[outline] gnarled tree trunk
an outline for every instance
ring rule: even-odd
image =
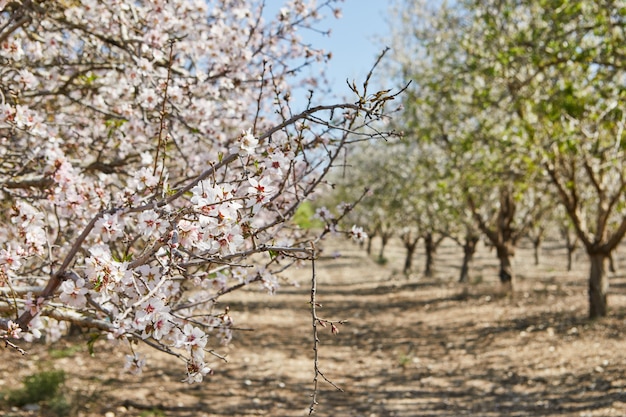
[[[578,240],[574,236],[573,240],[567,233],[566,238],[567,260],[567,271],[571,271],[572,270],[573,262],[573,255],[576,249]]]
[[[406,254],[403,271],[404,275],[408,276],[412,268],[412,263],[415,251],[417,247],[417,244],[419,240],[419,237],[413,238],[410,232],[404,234],[401,236],[404,246],[406,250]]]
[[[534,259],[534,265],[539,265],[540,261],[540,253],[541,249],[542,237],[537,237],[533,239]]]
[[[609,282],[605,267],[605,261],[609,255],[604,253],[595,253],[589,254],[590,258],[590,271],[588,287],[589,303],[589,318],[605,317],[608,312],[607,293],[608,295]]]
[[[499,277],[502,285],[508,290],[512,290],[514,287],[515,279],[515,275],[512,260],[514,256],[514,247],[512,242],[504,242],[503,244],[499,244],[496,248],[498,258],[500,262],[500,266]]]
[[[459,282],[464,283],[469,281],[469,269],[474,255],[476,251],[476,247],[480,237],[474,236],[467,236],[463,245],[464,256],[459,279]]]
[[[426,257],[424,274],[428,277],[432,276],[433,273],[434,255],[436,248],[433,237],[431,233],[426,233],[424,237],[425,249],[425,253]]]
[[[384,253],[387,245],[393,233],[385,231],[381,231],[380,233],[381,241],[381,246],[379,251],[378,260],[381,262],[385,260]]]
[[[428,232],[423,235],[425,246],[425,252],[426,258],[424,274],[428,277],[432,276],[434,272],[434,256],[436,253],[437,249],[445,237],[443,235],[436,239],[432,232]]]

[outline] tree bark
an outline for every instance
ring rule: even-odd
[[[426,256],[424,275],[428,277],[432,276],[432,265],[433,261],[432,248],[432,240],[433,242],[432,236],[429,232],[424,236],[425,252],[425,258]]]
[[[534,239],[533,238],[534,258],[534,265],[539,265],[540,252],[541,248],[541,242],[543,240],[539,237]]]
[[[412,264],[413,258],[417,245],[417,240],[410,242],[404,242],[406,251],[406,256],[404,264],[403,272],[406,276],[407,275],[409,274],[412,268]]]
[[[378,233],[378,231],[375,227],[370,230],[366,230],[367,235],[368,235],[366,248],[366,252],[368,256],[371,256],[372,250],[372,244],[374,237],[376,237]]]
[[[512,291],[514,287],[515,279],[515,275],[512,260],[514,256],[514,250],[511,244],[505,243],[497,246],[497,256],[500,262],[500,268],[499,277],[502,284],[506,291]]]
[[[381,245],[378,258],[379,261],[383,261],[385,259],[384,257],[384,253],[389,240],[390,239],[392,235],[391,233],[382,232],[380,233],[381,239]]]
[[[610,254],[608,255],[609,265],[609,271],[612,273],[616,273],[617,271],[616,261],[615,260],[612,254]]]
[[[424,272],[425,276],[429,277],[433,275],[434,271],[435,258],[434,257],[439,246],[446,236],[442,234],[436,239],[434,233],[428,232],[423,235],[425,246],[426,257],[425,270]]]
[[[588,293],[589,297],[589,318],[606,317],[608,310],[607,296],[609,284],[605,268],[605,262],[608,255],[604,253],[595,253],[590,255],[590,269]]]
[[[505,292],[513,292],[515,278],[512,260],[514,256],[516,242],[519,237],[523,235],[523,228],[516,231],[513,225],[516,211],[516,204],[512,194],[505,186],[500,189],[500,203],[495,224],[493,229],[488,226],[478,212],[471,196],[468,196],[468,202],[472,211],[472,215],[476,221],[479,228],[485,234],[489,241],[496,249],[498,258],[500,262],[500,271],[499,276]]]
[[[572,271],[573,259],[573,253],[575,249],[575,248],[567,246],[567,270],[568,272]]]
[[[566,237],[567,260],[567,271],[571,271],[572,270],[573,262],[573,255],[576,249],[577,245],[577,238],[571,239],[568,233]]]
[[[474,256],[479,238],[475,236],[466,237],[465,242],[463,246],[464,254],[463,263],[461,269],[459,280],[460,283],[465,283],[469,281],[469,269]]]

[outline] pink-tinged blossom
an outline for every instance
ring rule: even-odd
[[[30,129],[40,124],[44,121],[37,113],[25,106],[20,105],[16,105],[15,110],[14,121],[17,127],[21,129]]]
[[[123,222],[119,217],[117,213],[111,214],[106,213],[95,223],[94,230],[101,238],[103,242],[114,241],[124,236],[124,226]]]
[[[29,311],[31,315],[36,316],[41,310],[41,308],[44,302],[44,298],[43,297],[39,297],[35,300],[33,296],[32,292],[28,292],[26,296],[25,302],[25,306],[28,311]]]
[[[261,285],[269,294],[273,295],[279,287],[279,283],[277,277],[268,270],[264,268],[260,268],[257,272],[261,279],[260,281]]]
[[[247,268],[238,267],[231,269],[231,275],[234,280],[239,284],[243,283],[248,284],[254,277],[255,275]]]
[[[11,59],[13,59],[17,61],[21,60],[24,55],[24,52],[20,44],[21,43],[16,42],[11,36],[9,38],[0,43],[0,54],[6,56]]]
[[[161,313],[154,317],[152,322],[151,329],[152,332],[150,336],[156,340],[160,340],[164,338],[169,338],[174,328],[173,318],[170,314],[166,313]]]
[[[10,320],[8,322],[6,333],[7,332],[8,337],[16,339],[20,339],[22,331],[19,325],[19,324],[16,323]]]
[[[208,208],[216,203],[218,197],[216,191],[209,181],[200,181],[197,185],[192,188],[191,193],[192,191],[191,203],[198,209],[202,210],[206,207]]]
[[[126,355],[126,360],[124,368],[130,373],[134,375],[138,375],[142,373],[144,367],[146,362],[144,357],[136,353],[130,355]]]
[[[248,188],[248,192],[254,199],[253,204],[254,202],[255,212],[263,205],[270,201],[270,197],[275,191],[274,187],[271,185],[271,181],[269,177],[264,177],[259,180],[253,177],[247,179],[251,186]]]
[[[219,225],[229,227],[226,225],[230,225],[237,222],[239,219],[239,211],[243,206],[239,202],[235,201],[229,201],[220,205],[214,210],[213,214],[217,217]]]
[[[156,317],[163,313],[169,312],[169,306],[165,305],[164,301],[159,298],[152,297],[144,302],[139,306],[135,315],[136,321],[140,323],[152,323]]]
[[[42,330],[44,327],[44,323],[42,320],[41,316],[36,316],[28,325],[28,331],[22,334],[22,338],[29,343],[41,338],[43,334],[42,335]]]
[[[185,348],[190,350],[193,348],[199,348],[203,349],[207,343],[207,337],[205,333],[199,328],[188,323],[184,325],[182,330],[177,337],[175,346],[178,348]]]
[[[0,122],[13,122],[15,113],[15,109],[10,105],[5,103],[0,103]]]
[[[323,221],[326,222],[333,219],[334,217],[329,210],[325,207],[321,207],[317,209],[316,210],[314,217]]]
[[[153,174],[153,169],[148,167],[142,167],[134,174],[132,179],[129,183],[129,188],[133,189],[137,191],[142,191],[146,189],[151,189],[157,186],[159,181],[159,175]]]
[[[159,266],[153,266],[145,264],[135,268],[135,272],[139,273],[141,277],[141,281],[145,283],[151,290],[161,278],[161,270]]]
[[[275,176],[280,178],[288,171],[291,164],[291,161],[294,157],[292,151],[286,154],[282,152],[278,151],[273,151],[266,160],[265,165],[265,169],[269,176]]]
[[[353,208],[352,204],[346,203],[347,202],[342,202],[338,204],[336,208],[338,213],[341,215],[348,213]]]
[[[243,131],[243,135],[239,138],[239,150],[238,152],[240,156],[246,156],[253,155],[258,145],[258,139],[253,136],[251,130]]]
[[[145,88],[139,96],[137,100],[139,104],[143,107],[148,108],[153,108],[159,104],[160,99],[155,90],[151,88]]]
[[[85,259],[85,276],[94,286],[96,291],[104,290],[109,291],[114,290],[117,285],[125,286],[132,282],[132,272],[128,270],[126,262],[118,262],[113,260],[110,251],[108,247],[103,245],[96,245],[89,249],[91,256]]]
[[[27,203],[21,202],[17,202],[14,207],[17,209],[17,214],[12,217],[12,222],[17,225],[19,229],[19,233],[22,238],[25,245],[25,251],[29,254],[38,255],[42,253],[47,242],[47,235],[45,231],[45,226],[43,214]]]
[[[366,233],[364,231],[362,227],[359,227],[355,225],[354,224],[348,234],[355,242],[360,243],[364,241],[368,237]]]
[[[199,235],[199,228],[197,223],[182,219],[177,225],[178,239],[178,244],[184,247],[189,247],[193,246],[198,239]]]
[[[32,73],[25,69],[21,69],[19,73],[18,81],[22,87],[26,90],[30,90],[34,88],[38,83],[38,80]]]
[[[85,306],[87,301],[86,296],[88,290],[84,287],[85,281],[82,277],[76,280],[67,280],[62,283],[60,287],[61,292],[59,296],[60,301],[72,307],[81,308]]]
[[[217,242],[219,245],[219,253],[223,255],[231,255],[236,253],[243,246],[244,240],[242,233],[239,226],[235,225],[233,228],[225,232],[216,238]]]
[[[138,217],[137,227],[138,225],[138,231],[144,236],[148,236],[153,234],[160,235],[164,234],[169,226],[169,222],[161,217],[153,210],[148,210],[140,213]]]
[[[0,249],[0,268],[1,266],[6,273],[6,268],[13,271],[17,271],[22,265],[21,260],[22,256],[19,254],[24,252],[19,247],[14,251],[8,243],[6,248]]]
[[[227,288],[228,284],[228,278],[224,273],[218,272],[214,277],[208,280],[204,280],[203,283],[210,283],[210,284],[213,288],[214,292],[216,293]]]
[[[212,373],[212,370],[202,361],[189,360],[187,366],[187,377],[181,381],[186,382],[190,384],[202,382],[205,375]]]

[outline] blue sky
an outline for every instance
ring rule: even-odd
[[[301,31],[304,42],[332,53],[332,57],[327,66],[327,77],[332,87],[333,95],[325,97],[316,96],[315,103],[327,102],[344,97],[353,98],[353,94],[349,89],[346,83],[346,79],[355,80],[360,87],[376,59],[385,47],[384,38],[388,38],[388,25],[387,10],[390,3],[386,0],[345,0],[338,4],[342,11],[342,16],[339,20],[334,17],[329,9],[324,9],[325,19],[317,26],[321,31],[331,29],[331,36],[324,36],[313,31]],[[269,0],[266,3],[268,12],[273,13],[283,5],[285,1]],[[296,103],[300,103],[300,97],[295,95]],[[373,81],[370,85],[376,85]]]
[[[385,47],[384,38],[388,38],[388,26],[387,9],[390,3],[385,0],[345,0],[340,6],[342,10],[342,16],[339,20],[331,16],[327,17],[321,26],[331,29],[331,37],[325,37],[312,33],[307,35],[311,42],[332,53],[333,57],[328,65],[328,78],[338,96],[352,94],[346,84],[346,79],[357,81],[357,86],[361,85],[376,59]]]

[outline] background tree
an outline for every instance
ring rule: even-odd
[[[486,171],[478,169],[483,162],[497,178],[513,182],[498,184],[500,207],[510,207],[518,188],[515,184],[531,184],[545,181],[554,186],[591,261],[589,281],[589,316],[594,317],[607,315],[608,280],[604,263],[626,233],[623,154],[624,4],[613,1],[590,2],[580,1],[462,1],[416,17],[421,25],[417,30],[405,26],[423,52],[411,56],[428,56],[418,74],[419,97],[430,97],[429,106],[440,104],[431,121],[454,143],[465,143],[467,147],[483,149],[481,153],[475,152],[477,165],[472,168],[464,165],[471,175]],[[477,208],[482,207],[475,197],[484,195],[468,184],[468,194]],[[405,12],[413,10],[414,2],[403,2]],[[511,217],[502,212],[500,220]]]
[[[510,110],[499,97],[500,91],[488,87],[491,81],[486,75],[466,68],[474,50],[468,48],[465,30],[467,23],[462,4],[430,10],[424,3],[404,2],[399,12],[405,31],[394,35],[399,39],[396,58],[400,63],[400,74],[415,81],[411,93],[405,97],[407,134],[418,140],[437,141],[447,154],[448,172],[459,172],[457,186],[464,190],[466,202],[479,229],[495,248],[500,264],[500,280],[505,287],[512,287],[514,280],[513,258],[516,244],[533,218],[534,207],[524,194],[532,191],[530,185],[537,170],[517,146],[524,140],[516,134]]]

